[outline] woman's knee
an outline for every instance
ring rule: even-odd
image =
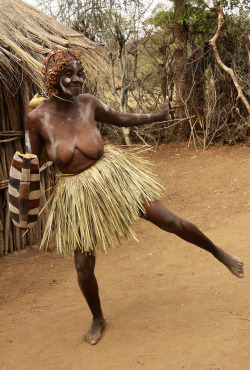
[[[90,255],[86,255],[83,253],[76,253],[75,251],[75,266],[78,276],[81,280],[85,280],[87,279],[94,274],[95,258],[94,256]]]
[[[164,230],[169,232],[174,233],[178,232],[181,228],[181,219],[166,208],[161,202],[157,201],[152,204],[153,205],[147,206],[149,205],[145,204],[146,213],[144,217],[147,220],[151,222],[160,228]]]
[[[171,213],[166,213],[168,214],[164,214],[162,217],[160,228],[166,231],[171,233],[175,233],[180,230],[181,226],[181,219],[177,216]]]
[[[146,211],[146,212],[143,217],[145,219],[154,224],[160,228],[166,231],[173,233],[177,232],[181,227],[181,219],[170,211],[159,201],[155,201],[155,202],[149,205],[145,202],[144,203],[144,207]]]

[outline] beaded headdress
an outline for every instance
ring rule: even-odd
[[[55,50],[51,52],[47,55],[44,63],[43,72],[45,75],[46,71],[47,63],[50,57],[54,54],[58,52],[60,52],[63,50]]]
[[[50,52],[47,56],[45,60],[43,71],[45,75],[45,88],[48,95],[50,98],[54,94],[58,94],[58,87],[60,76],[62,72],[65,68],[69,62],[75,60],[82,63],[80,56],[76,54],[70,50],[67,49],[63,50],[57,50]],[[85,77],[84,69],[83,71],[84,77]]]

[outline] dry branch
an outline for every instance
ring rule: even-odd
[[[0,143],[4,143],[11,142],[16,140],[20,140],[20,137],[13,137],[15,138],[3,139],[5,140],[0,140]]]
[[[0,132],[0,136],[22,136],[24,133],[24,131],[3,131],[5,132]]]
[[[209,44],[212,46],[216,60],[221,67],[223,69],[230,75],[237,90],[238,94],[238,95],[237,99],[241,99],[247,110],[250,115],[250,105],[244,95],[241,87],[237,80],[237,78],[233,70],[225,65],[222,61],[218,52],[218,50],[216,46],[216,42],[220,35],[221,29],[223,28],[224,22],[223,7],[219,6],[217,7],[218,15],[218,24],[216,32],[212,39],[209,40]]]

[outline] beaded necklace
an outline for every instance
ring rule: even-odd
[[[74,101],[73,102],[74,98],[73,96],[71,99],[72,100],[66,99],[65,99],[55,94],[52,94],[52,97],[54,97],[60,100],[72,103],[73,105]]]

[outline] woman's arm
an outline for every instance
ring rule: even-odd
[[[96,100],[95,119],[100,122],[117,126],[126,127],[137,126],[151,123],[156,122],[160,122],[167,121],[169,118],[170,109],[172,112],[178,106],[174,106],[172,109],[170,106],[168,96],[164,103],[160,112],[147,114],[141,114],[121,113],[109,107],[97,99]]]
[[[42,140],[39,133],[39,120],[33,112],[27,116],[27,120],[25,130],[25,145],[26,153],[31,153],[36,155],[39,159],[41,154],[42,148]]]

